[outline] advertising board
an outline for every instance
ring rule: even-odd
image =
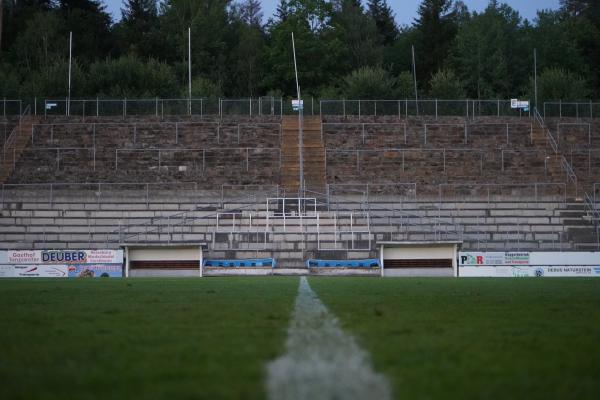
[[[464,277],[600,277],[600,252],[504,252],[459,252],[459,276]]]
[[[16,250],[0,251],[0,278],[6,278],[13,277],[18,278],[41,277],[122,277],[123,250],[94,249],[96,250]]]
[[[96,264],[100,263],[105,264],[123,263],[123,250],[106,250],[102,249],[100,250],[7,250],[6,264]]]

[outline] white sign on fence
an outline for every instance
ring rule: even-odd
[[[511,99],[511,108],[514,109],[522,109],[526,111],[528,110],[530,105],[529,101],[521,101],[517,99]]]
[[[293,111],[296,111],[303,110],[303,100],[292,100],[292,107]]]

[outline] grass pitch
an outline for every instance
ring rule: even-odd
[[[265,364],[282,354],[298,286],[298,278],[266,278],[146,279],[0,280],[0,399],[132,398],[177,399],[265,399]],[[436,399],[511,398],[535,399],[596,398],[600,390],[600,279],[423,279],[309,278],[310,285],[347,332],[355,336],[362,347],[371,354],[376,370],[388,377],[397,399]]]
[[[600,393],[600,279],[409,279],[324,279],[310,279],[311,286],[329,308],[341,321],[342,327],[354,334],[362,346],[371,353],[375,368],[390,379],[395,397],[401,399],[597,399]]]
[[[265,398],[264,381],[264,365],[283,351],[288,323],[297,289],[298,278],[267,279],[214,278],[210,279],[149,280],[139,279],[23,280],[0,280],[0,399],[233,399],[261,399]]]

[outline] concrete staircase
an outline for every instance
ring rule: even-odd
[[[2,162],[0,165],[0,184],[6,183],[11,175],[24,150],[27,146],[31,138],[32,125],[36,122],[34,117],[30,116],[25,116],[18,125],[14,127],[10,135],[4,145]]]
[[[302,122],[303,140],[303,160],[304,184],[306,189],[317,194],[324,194],[326,186],[325,149],[322,137],[321,124],[321,119],[317,116],[305,117]],[[299,152],[299,119],[295,116],[284,116],[282,122],[281,172],[280,173],[281,184],[285,191],[287,197],[291,197],[299,192],[300,171]],[[306,197],[314,197],[308,193]]]
[[[566,230],[566,240],[575,250],[588,251],[596,251],[600,250],[600,244],[596,227],[586,211],[584,203],[580,201],[571,200],[567,205],[566,209],[560,213],[560,215]]]

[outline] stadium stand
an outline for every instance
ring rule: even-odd
[[[600,196],[600,124],[594,119],[553,118],[545,122],[541,116],[392,116],[322,115],[302,118],[304,162],[299,159],[298,115],[176,116],[91,117],[35,116],[27,114],[5,126],[12,131],[3,146],[0,233],[2,249],[83,248],[117,248],[128,243],[206,243],[207,259],[237,265],[241,260],[274,259],[274,270],[306,269],[307,261],[343,260],[349,268],[378,257],[377,242],[458,240],[468,250],[590,250],[599,248],[595,214]],[[304,192],[300,195],[300,168],[304,170]]]

